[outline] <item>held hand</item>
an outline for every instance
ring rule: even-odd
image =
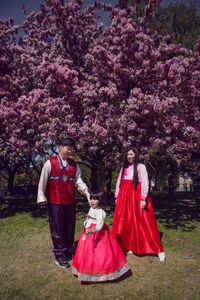
[[[141,200],[140,205],[142,211],[146,208],[147,204],[145,200]]]
[[[85,189],[83,192],[83,194],[87,195],[88,191],[88,189]]]

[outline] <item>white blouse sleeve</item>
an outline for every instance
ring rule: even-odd
[[[87,186],[83,181],[81,177],[81,170],[79,166],[78,165],[77,163],[77,168],[75,178],[75,185],[77,189],[80,193],[83,193],[86,188],[87,190]]]
[[[97,232],[101,230],[104,224],[104,219],[105,221],[106,214],[102,209],[98,209],[97,213],[96,214],[96,226],[91,229],[91,233],[93,233]]]
[[[42,169],[40,178],[38,187],[37,202],[37,203],[46,202],[47,202],[47,199],[45,193],[47,184],[51,171],[51,165],[50,160],[47,160],[44,164],[43,168]]]
[[[144,164],[138,164],[138,179],[140,183],[141,181],[141,200],[146,200],[147,194],[148,196],[149,186],[149,182],[147,170]]]
[[[116,185],[115,194],[115,198],[117,198],[119,193],[120,185],[121,178],[122,168],[121,168],[117,181]]]

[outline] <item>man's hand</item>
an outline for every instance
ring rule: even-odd
[[[85,195],[89,194],[88,189],[86,189],[83,191],[83,195],[84,193]]]

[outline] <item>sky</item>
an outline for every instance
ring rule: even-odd
[[[14,18],[14,22],[16,25],[21,24],[22,24],[24,20],[24,16],[22,11],[21,8],[21,4],[24,3],[26,7],[27,11],[28,14],[35,10],[39,10],[41,4],[44,4],[44,0],[0,0],[0,19],[6,19],[10,17]],[[166,6],[171,3],[181,2],[186,4],[187,6],[190,2],[190,0],[162,0],[161,2],[161,6]],[[105,27],[109,25],[109,20],[107,14],[108,13],[103,13],[101,21],[104,23]],[[116,0],[101,0],[101,1],[115,5],[118,1]],[[94,0],[84,0],[84,6],[86,6],[94,2]],[[197,6],[199,15],[200,13],[200,1],[198,0],[197,1]],[[67,2],[66,0],[64,1]]]

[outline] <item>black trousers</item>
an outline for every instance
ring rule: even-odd
[[[75,229],[76,213],[76,208],[75,203],[73,204],[61,205],[49,203],[48,205],[49,221],[51,235],[54,248],[52,250],[55,255],[59,255],[63,254],[69,249],[72,247],[74,240]]]

